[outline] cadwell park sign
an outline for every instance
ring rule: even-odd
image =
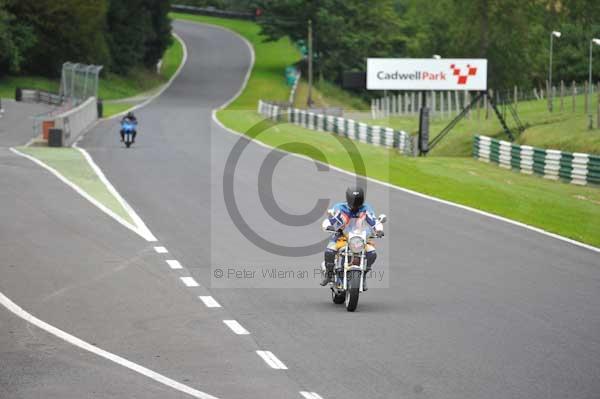
[[[481,91],[487,90],[487,59],[409,59],[367,58],[367,90],[448,90]]]

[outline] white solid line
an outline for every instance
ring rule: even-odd
[[[145,238],[136,227],[132,225],[90,195],[78,186],[70,181],[55,169],[34,157],[19,151],[11,147],[10,150],[14,153],[20,156],[28,159],[42,167],[51,173],[61,181],[70,187],[83,197],[93,204],[95,206],[122,225]]]
[[[194,278],[190,277],[180,277],[181,281],[188,287],[198,287],[199,285],[195,280]]]
[[[154,100],[170,87],[172,83],[178,76],[185,65],[187,61],[188,57],[188,50],[186,45],[182,38],[176,33],[173,31],[170,33],[182,44],[183,54],[182,61],[178,68],[174,74],[166,84],[156,93],[143,102],[139,104],[112,116],[104,119],[107,120],[111,120],[122,116],[129,112],[137,110],[147,105]],[[78,140],[83,136],[82,134]]]
[[[242,84],[237,92],[228,100],[224,103],[218,107],[218,110],[222,109],[226,107],[231,103],[238,97],[240,96],[247,84],[251,74],[255,61],[255,55],[254,50],[251,44],[245,37],[238,33],[228,28],[221,26],[215,25],[208,23],[199,22],[186,20],[176,20],[179,22],[209,26],[209,27],[223,30],[228,32],[236,36],[244,42],[248,48],[251,56],[251,61],[249,66],[247,70]],[[182,39],[182,43],[185,45]]]
[[[199,296],[198,298],[203,302],[206,307],[211,308],[219,308],[222,306],[211,296]]]
[[[300,390],[300,394],[306,399],[323,399],[322,397],[315,392],[301,391]]]
[[[553,233],[547,231],[530,225],[474,208],[424,194],[369,177],[364,177],[369,181],[375,183],[416,196],[426,199],[472,212],[530,230],[568,243],[583,248],[600,253],[600,248]],[[356,174],[340,168],[314,159],[303,155],[282,150],[266,144],[260,141],[253,139],[242,133],[236,131],[227,127],[220,122],[216,115],[217,111],[225,108],[239,96],[246,86],[255,62],[255,54],[252,45],[243,37],[235,32],[231,31],[245,42],[249,49],[251,54],[251,62],[240,90],[229,100],[216,109],[212,111],[212,120],[225,130],[235,135],[242,136],[251,141],[265,148],[278,151],[315,163],[315,162],[328,167],[342,173],[352,176],[356,176]]]
[[[401,187],[369,177],[362,177],[369,181],[378,184],[412,195],[461,209],[507,223],[539,233],[570,244],[596,252],[600,254],[600,248],[553,233],[547,231],[527,224],[510,219],[491,213],[453,202],[434,197]],[[212,110],[212,120],[225,130],[231,133],[242,137],[260,146],[315,163],[329,167],[329,168],[351,176],[356,176],[356,174],[327,163],[316,160],[307,156],[289,152],[271,146],[229,128],[222,124],[216,116],[216,110]]]
[[[74,143],[73,147],[80,151],[91,167],[109,191],[117,200],[125,210],[136,225],[140,235],[150,242],[156,242],[157,240],[136,212],[119,193],[106,177],[102,171],[86,150],[79,147]]]
[[[224,323],[235,333],[239,335],[246,335],[250,334],[248,331],[235,320],[223,320]]]
[[[179,261],[175,260],[166,260],[166,262],[170,267],[172,269],[181,269],[183,268]]]
[[[88,343],[45,322],[37,318],[21,308],[0,292],[0,303],[13,313],[32,324],[49,333],[73,345],[118,364],[129,369],[167,386],[196,398],[203,399],[218,399],[213,396],[190,387],[167,377],[133,362]]]
[[[287,368],[284,363],[279,360],[272,352],[268,351],[263,351],[257,350],[256,352],[270,367],[274,369],[287,370]]]
[[[168,250],[163,246],[155,246],[154,249],[157,253],[161,254],[166,253],[168,253]]]

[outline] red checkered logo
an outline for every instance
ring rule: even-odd
[[[450,67],[452,69],[454,77],[455,76],[457,76],[459,85],[463,85],[466,84],[469,76],[475,76],[477,73],[477,67],[472,67],[468,64],[467,64],[465,69],[463,72],[463,68],[458,67],[454,64],[450,65]]]

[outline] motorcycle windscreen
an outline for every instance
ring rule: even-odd
[[[357,218],[351,218],[347,225],[344,227],[343,231],[346,236],[351,235],[356,235],[363,236],[364,238],[368,237],[368,236],[371,231],[371,226],[367,223],[366,219],[366,215],[362,215]]]

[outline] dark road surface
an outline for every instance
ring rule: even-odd
[[[179,21],[174,26],[189,48],[188,61],[178,78],[159,98],[135,113],[140,121],[139,141],[128,151],[117,140],[118,121],[103,121],[80,142],[158,239],[158,244],[148,243],[113,221],[35,164],[2,151],[0,182],[0,216],[3,221],[0,231],[0,291],[37,317],[91,343],[218,398],[301,398],[300,391],[313,391],[325,398],[563,398],[591,399],[600,397],[600,254],[529,230],[372,183],[368,187],[368,200],[390,219],[375,269],[385,272],[386,289],[374,287],[362,296],[356,314],[331,303],[327,289],[321,288],[311,271],[321,263],[321,253],[292,257],[268,252],[252,244],[234,225],[223,201],[223,175],[227,158],[239,138],[212,121],[211,112],[239,91],[252,56],[245,43],[230,31]],[[0,308],[0,398],[52,397],[116,397],[165,398],[186,396],[59,340]],[[263,236],[286,245],[310,243],[325,238],[318,221],[299,227],[285,226],[265,214],[258,191],[268,189],[256,177],[270,150],[251,142],[246,148],[234,176],[236,199],[248,224]],[[353,177],[334,171],[320,172],[307,160],[287,156],[278,164],[273,179],[274,196],[282,209],[294,214],[306,213],[320,197],[339,201]],[[214,271],[245,268],[296,268],[311,272],[309,281],[232,281],[266,288],[226,288],[227,282],[213,280]],[[273,370],[254,351],[271,350],[289,369]],[[236,335],[221,322],[235,318],[251,335]],[[196,296],[212,295],[223,308],[206,308]],[[187,289],[178,278],[191,275],[201,286]],[[185,269],[170,271],[164,259],[178,259]],[[156,255],[153,245],[164,245],[171,253]]]

